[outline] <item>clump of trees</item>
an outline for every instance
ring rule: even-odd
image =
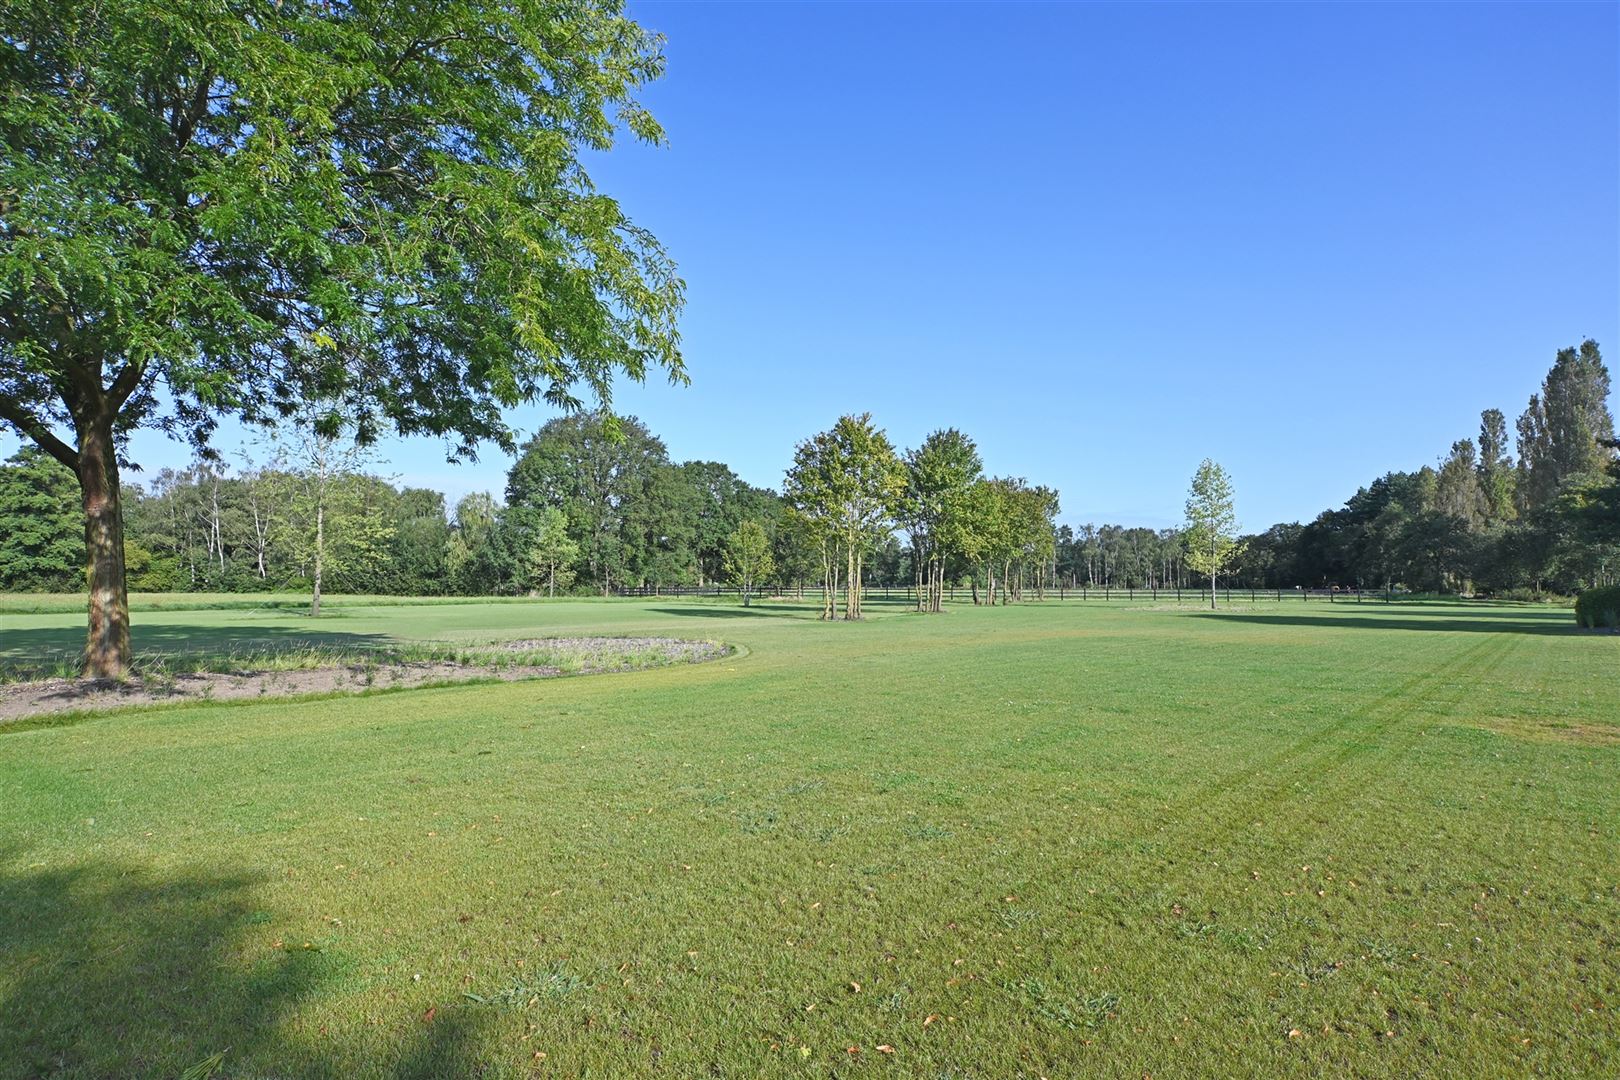
[[[892,531],[897,525],[908,533],[911,547],[904,553],[911,565],[919,611],[941,612],[946,578],[953,570],[968,579],[976,603],[996,604],[998,593],[1003,604],[1020,599],[1026,580],[1042,591],[1050,577],[1056,550],[1055,517],[1059,509],[1056,491],[1012,478],[985,478],[975,443],[954,428],[934,432],[916,449],[899,456],[868,414],[843,417],[830,429],[800,444],[784,485],[793,534],[808,538],[819,550],[825,619],[836,618],[836,594],[844,588],[844,619],[860,619],[866,553],[895,542]]]

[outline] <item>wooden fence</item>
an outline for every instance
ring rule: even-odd
[[[1047,588],[1042,595],[1029,586],[1023,590],[1023,602],[1044,600],[1092,602],[1210,603],[1209,588],[1170,588],[1119,586],[1057,586]],[[1290,601],[1339,603],[1388,602],[1402,598],[1402,592],[1337,588],[1265,588],[1221,586],[1218,590],[1220,602],[1286,602]],[[659,598],[740,596],[741,590],[735,586],[707,585],[703,586],[640,586],[614,589],[613,594],[620,597]],[[914,603],[917,595],[913,586],[866,585],[862,595],[869,600],[902,600]],[[755,589],[753,595],[759,598],[800,597],[801,589]],[[965,601],[974,594],[968,586],[946,587],[946,602]],[[802,588],[803,598],[821,598],[823,589],[819,584]]]

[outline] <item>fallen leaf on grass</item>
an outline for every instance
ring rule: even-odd
[[[431,1024],[434,1020],[436,1016],[436,1006],[431,1006],[421,1015],[421,1022],[424,1024]]]

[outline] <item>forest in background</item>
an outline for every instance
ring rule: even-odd
[[[663,442],[636,418],[623,418],[614,437],[593,414],[554,418],[520,449],[502,496],[472,493],[451,507],[439,491],[394,484],[357,451],[339,462],[295,453],[258,466],[202,460],[125,486],[123,506],[130,588],[145,591],[309,591],[319,528],[328,591],[407,595],[506,595],[703,586],[731,580],[727,544],[745,521],[762,526],[770,548],[765,586],[787,590],[819,584],[829,572],[814,537],[780,492],[747,484],[722,462],[673,462]],[[1352,587],[1505,595],[1573,592],[1620,577],[1620,472],[1608,399],[1611,381],[1595,341],[1562,351],[1509,434],[1505,413],[1486,410],[1477,437],[1459,438],[1435,464],[1379,477],[1309,523],[1281,523],[1246,537],[1226,580],[1241,588]],[[1046,499],[1008,546],[1003,564],[1015,597],[1025,587],[1191,587],[1208,580],[1188,571],[1183,531],[1104,524],[1056,525],[1057,493],[1011,480],[983,481]],[[83,587],[83,515],[74,475],[43,453],[25,448],[0,465],[0,591],[72,591]],[[910,585],[920,579],[918,562],[938,558],[941,581],[972,586],[996,572],[986,553],[929,548],[927,531],[907,522],[903,476],[890,508],[860,538],[866,585]]]

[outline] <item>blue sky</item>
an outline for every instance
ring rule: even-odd
[[[667,148],[622,147],[592,163],[597,182],[670,247],[690,288],[683,340],[693,384],[621,387],[616,407],[642,417],[679,459],[722,459],[753,483],[776,487],[795,443],[845,413],[869,410],[902,447],[940,426],[958,426],[979,441],[988,469],[1059,487],[1065,522],[1176,523],[1193,468],[1209,455],[1232,471],[1246,528],[1311,517],[1384,471],[1434,462],[1493,405],[1515,418],[1560,347],[1595,336],[1620,375],[1620,5],[764,5],[636,3],[631,12],[668,38],[669,73],[645,98],[670,135]],[[475,465],[448,466],[437,442],[388,443],[386,472],[452,493],[503,488],[507,459],[493,448]],[[133,449],[150,469],[184,460],[185,448],[143,435]],[[518,418],[531,431],[548,416],[536,407]]]

